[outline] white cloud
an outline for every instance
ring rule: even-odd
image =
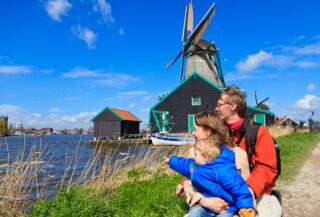
[[[69,72],[64,73],[63,72],[62,77],[71,78],[78,78],[95,77],[99,77],[99,74],[95,71],[84,68],[79,68],[81,67],[73,69]]]
[[[129,91],[127,92],[121,92],[116,94],[119,96],[131,96],[144,95],[148,93],[145,91]]]
[[[318,97],[314,95],[305,95],[304,97],[296,101],[296,102],[291,105],[283,112],[284,114],[289,116],[298,120],[306,120],[310,115],[310,109],[315,110],[316,110],[320,109],[320,97]]]
[[[111,4],[110,4],[105,0],[94,0],[93,3],[93,10],[96,11],[100,12],[103,17],[104,22],[110,23],[114,23],[115,21],[115,19],[112,14],[112,8]]]
[[[24,111],[23,110],[21,107],[13,105],[2,104],[1,106],[0,104],[0,115],[10,116],[10,115],[14,114],[18,114]]]
[[[61,16],[66,16],[69,9],[70,10],[72,6],[67,0],[50,0],[46,3],[45,8],[45,9],[49,16],[55,21],[61,22]]]
[[[9,119],[9,123],[13,124],[15,127],[17,123],[22,124],[26,128],[32,127],[35,128],[51,127],[55,129],[74,128],[83,128],[87,129],[88,127],[92,126],[92,122],[90,120],[96,115],[96,111],[90,112],[82,112],[72,115],[64,115],[62,116],[57,113],[51,113],[47,115],[42,114],[37,112],[33,112],[29,113],[19,106],[2,104],[0,107],[0,115],[6,115]],[[58,108],[53,108],[56,109]]]
[[[124,30],[125,29],[121,28],[119,30],[119,35],[122,35],[120,36],[124,35]]]
[[[72,33],[81,40],[83,40],[87,45],[89,49],[93,49],[95,48],[95,44],[97,40],[97,34],[92,31],[91,29],[78,25],[76,26],[72,26],[71,29]]]
[[[310,61],[300,61],[296,63],[297,67],[302,68],[312,68],[317,66],[318,64],[316,62]]]
[[[56,108],[51,108],[49,111],[49,112],[54,113],[61,113],[63,110],[59,108],[55,107]]]
[[[273,57],[271,53],[266,52],[262,50],[261,50],[256,54],[250,55],[244,60],[243,60],[236,64],[236,67],[239,72],[250,72],[256,69],[266,61],[270,60]]]
[[[136,107],[136,103],[131,103],[129,106],[130,109],[132,109]]]
[[[0,65],[0,74],[21,74],[30,73],[32,71],[31,67],[25,66],[16,66],[4,65]]]
[[[317,43],[309,45],[302,47],[295,47],[291,49],[293,50],[295,54],[300,55],[320,55],[320,44],[318,41]]]
[[[105,79],[95,80],[94,79],[91,83],[94,85],[103,86],[109,86],[118,87],[125,86],[129,83],[132,82],[136,82],[140,80],[138,77],[135,77],[127,74],[107,73],[105,74],[104,75]]]
[[[103,70],[92,70],[84,68],[76,68],[68,72],[64,73],[60,76],[67,78],[89,78],[94,79],[89,81],[88,81],[90,86],[112,86],[117,87],[126,86],[129,82],[135,82],[141,80],[137,77],[126,74],[120,73],[116,73],[106,72]],[[126,93],[122,93],[122,95],[127,94],[133,94],[135,93],[133,92],[124,92]],[[138,92],[134,94],[144,94],[144,92]]]
[[[144,108],[140,110],[141,115],[142,114],[145,114],[150,112],[150,108]]]
[[[316,89],[316,85],[314,84],[310,84],[307,86],[307,90],[312,91]]]
[[[146,102],[154,100],[153,99],[153,97],[149,96],[145,96],[142,100],[142,102]]]

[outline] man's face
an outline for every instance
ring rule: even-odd
[[[219,116],[222,120],[227,121],[233,114],[234,116],[235,111],[233,110],[231,105],[226,103],[228,97],[229,96],[223,93],[222,93],[217,103],[217,108],[216,106],[215,110]]]

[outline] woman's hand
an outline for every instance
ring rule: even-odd
[[[182,184],[178,184],[180,185],[177,185],[176,190],[176,196],[179,198],[183,198],[185,196],[184,187]]]
[[[203,197],[200,201],[200,205],[201,205],[217,213],[222,213],[226,211],[226,210],[229,206],[229,204],[222,199],[216,197],[208,198]]]

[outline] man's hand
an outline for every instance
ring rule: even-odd
[[[208,198],[203,197],[200,201],[200,205],[201,205],[217,213],[222,213],[226,211],[226,210],[229,206],[229,204],[222,199],[216,197]]]
[[[252,217],[256,216],[254,214],[254,209],[250,208],[242,208],[241,210],[240,208],[239,215],[241,217]]]

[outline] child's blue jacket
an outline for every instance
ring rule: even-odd
[[[191,158],[184,158],[175,156],[171,156],[169,160],[169,165],[172,169],[189,178],[192,182],[193,187],[205,197],[217,197],[222,199],[229,203],[228,212],[234,213],[241,208],[254,208],[253,198],[245,181],[238,172],[235,165],[235,156],[234,152],[225,146],[222,146],[222,152],[216,159],[212,161],[199,166],[195,166],[195,161]]]

